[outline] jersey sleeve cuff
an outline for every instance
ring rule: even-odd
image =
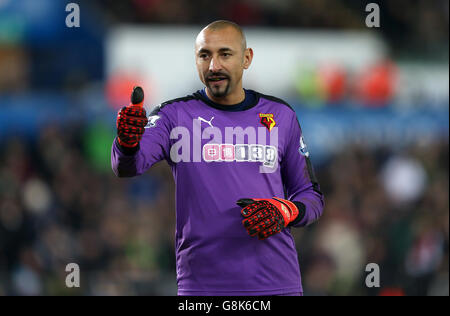
[[[299,212],[297,218],[293,221],[288,224],[288,226],[294,226],[300,222],[304,217],[306,212],[306,206],[302,202],[296,201],[290,201],[294,204],[295,204]]]
[[[119,149],[121,153],[127,156],[131,156],[135,155],[138,150],[139,152],[140,146],[139,142],[138,145],[134,147],[129,147],[121,146],[118,141],[116,136],[115,141],[115,143],[118,149]]]

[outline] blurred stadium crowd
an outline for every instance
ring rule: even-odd
[[[16,129],[5,131],[1,124],[8,125],[1,108],[10,100],[34,99],[35,95],[59,95],[67,93],[80,107],[74,110],[82,113],[85,99],[111,113],[106,100],[93,99],[104,89],[104,36],[107,28],[121,23],[152,24],[203,25],[219,18],[230,19],[244,26],[289,27],[308,29],[356,30],[363,27],[365,2],[346,0],[278,1],[274,0],[214,1],[198,0],[66,1],[79,3],[83,8],[80,31],[75,32],[57,25],[65,18],[64,1],[40,0],[40,7],[50,16],[21,25],[20,18],[33,21],[32,9],[29,17],[19,14],[21,2],[34,6],[35,0],[14,1],[0,0],[0,295],[176,295],[174,243],[175,218],[174,187],[171,172],[165,163],[159,163],[143,176],[135,179],[116,179],[109,166],[109,151],[114,135],[114,113],[109,116],[111,125],[102,131],[91,127],[91,116],[69,123],[54,121],[28,133],[16,133]],[[326,206],[323,217],[310,227],[292,230],[297,245],[305,295],[449,295],[449,199],[448,136],[397,148],[349,143],[319,164],[314,164],[314,151],[311,157],[325,197]],[[448,0],[380,1],[382,32],[392,58],[420,59],[425,62],[448,62]],[[66,265],[71,262],[79,263],[81,270],[81,288],[65,287]],[[381,288],[366,288],[367,263],[378,263],[381,275]],[[30,116],[25,109],[18,121],[26,127]],[[444,112],[448,115],[448,98]],[[11,12],[2,10],[12,5]]]
[[[38,295],[45,294],[134,295],[176,295],[174,245],[174,187],[169,168],[163,163],[157,164],[140,179],[119,179],[107,170],[99,170],[90,160],[83,145],[83,129],[51,126],[42,130],[36,145],[19,138],[6,142],[0,158],[0,294]],[[397,294],[414,295],[448,295],[449,218],[448,181],[448,142],[437,142],[431,145],[416,145],[399,152],[380,147],[374,151],[354,145],[345,148],[316,171],[326,198],[326,211],[318,223],[306,228],[292,230],[296,240],[306,295],[369,295]],[[67,289],[64,284],[66,274],[65,267],[68,262],[77,262],[81,269],[81,286],[79,290]],[[380,266],[382,288],[365,288],[365,265],[373,262]]]

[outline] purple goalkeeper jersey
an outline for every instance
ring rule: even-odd
[[[323,197],[313,171],[296,113],[288,104],[279,99],[252,91],[256,98],[244,109],[240,106],[222,106],[212,102],[198,91],[192,95],[166,102],[156,107],[149,115],[149,121],[137,151],[133,153],[120,148],[116,140],[113,144],[111,156],[112,168],[118,177],[129,177],[140,175],[157,162],[164,159],[171,167],[176,187],[176,259],[178,295],[278,295],[302,292],[301,278],[296,247],[288,225],[279,233],[263,240],[250,236],[242,224],[241,208],[235,202],[242,198],[266,198],[279,197],[298,202],[304,209],[292,226],[299,227],[308,225],[317,220],[323,212]]]

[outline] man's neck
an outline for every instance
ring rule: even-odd
[[[205,90],[207,95],[210,100],[216,103],[223,105],[232,105],[237,104],[245,100],[245,92],[243,88],[238,89],[235,93],[227,95],[219,98],[212,96],[207,88]]]

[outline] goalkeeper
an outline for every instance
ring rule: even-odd
[[[240,27],[230,21],[216,21],[205,27],[195,39],[195,57],[199,78],[206,87],[190,95],[162,103],[147,114],[143,106],[144,92],[139,86],[132,91],[132,104],[120,110],[117,119],[117,136],[112,144],[111,162],[115,174],[120,177],[133,177],[143,173],[159,160],[166,160],[172,169],[176,187],[176,258],[178,295],[302,295],[301,275],[294,241],[289,229],[309,225],[320,217],[323,211],[323,197],[315,177],[296,114],[288,104],[280,99],[243,88],[242,80],[243,72],[252,62],[253,50],[247,47],[245,37]]]

